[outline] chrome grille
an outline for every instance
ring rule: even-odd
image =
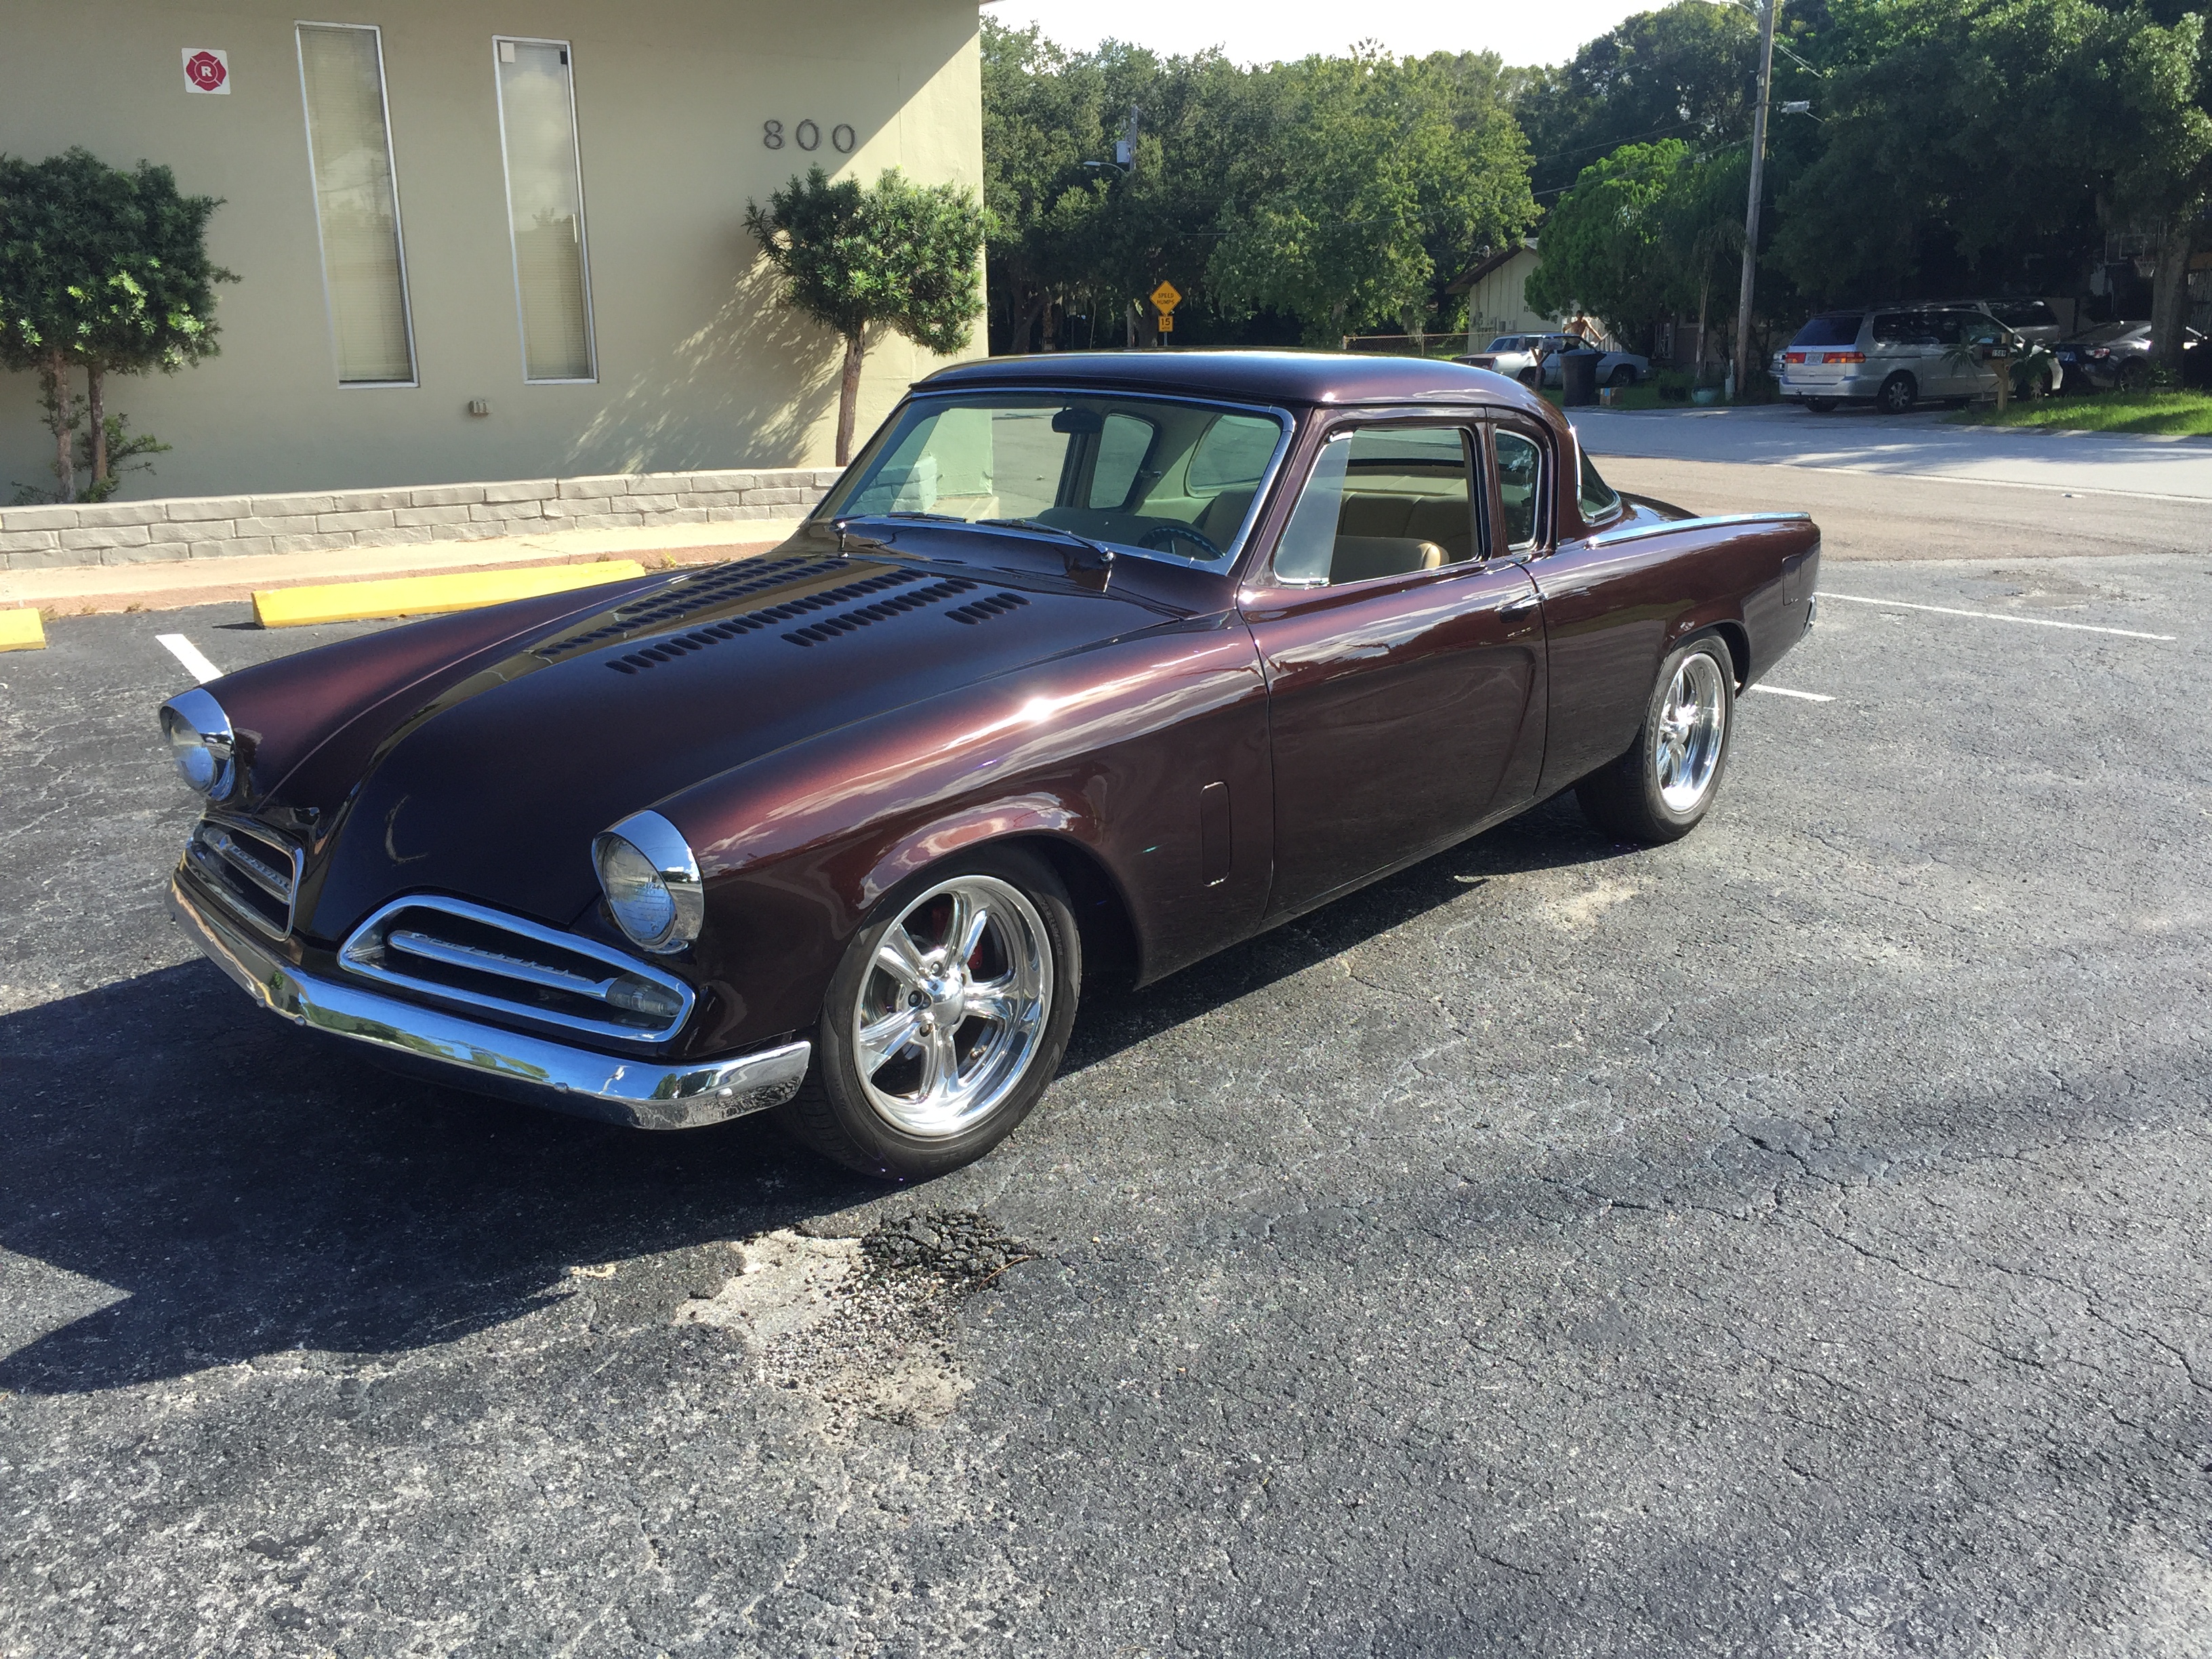
[[[460,900],[424,895],[387,903],[358,927],[341,949],[338,960],[348,971],[427,998],[530,1019],[593,1035],[650,1042],[665,1041],[680,1030],[694,1005],[695,993],[679,980],[608,945]]]
[[[270,831],[233,820],[204,818],[196,825],[186,850],[186,860],[206,884],[234,911],[262,931],[280,939],[289,933],[302,858],[301,851]]]

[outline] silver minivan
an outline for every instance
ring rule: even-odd
[[[1966,356],[1978,341],[2008,339],[2011,331],[1983,308],[1962,306],[1899,306],[1832,312],[1813,317],[1783,352],[1782,396],[1826,413],[1844,401],[1873,402],[1887,412],[1903,413],[1923,399],[1976,398],[1993,390],[1997,373],[1989,363]]]

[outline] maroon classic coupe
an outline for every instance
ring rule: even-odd
[[[1328,355],[1184,352],[1012,358],[957,367],[920,382],[797,535],[772,554],[421,622],[244,671],[170,701],[161,716],[182,775],[208,801],[172,884],[173,911],[208,954],[266,1008],[441,1081],[650,1128],[687,1127],[770,1109],[811,1146],[872,1175],[919,1178],[980,1157],[1022,1121],[1055,1073],[1087,975],[1144,984],[1468,837],[1565,787],[1613,835],[1662,842],[1696,826],[1721,785],[1739,690],[1760,678],[1811,626],[1820,539],[1803,514],[1704,518],[1609,489],[1557,413],[1510,380],[1462,365]]]

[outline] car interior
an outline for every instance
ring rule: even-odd
[[[1330,439],[1310,476],[1275,552],[1273,568],[1279,580],[1305,585],[1337,585],[1440,568],[1478,556],[1478,492],[1470,488],[1476,476],[1473,434],[1461,427],[1394,427],[1363,428]]]
[[[822,510],[832,514],[911,514],[984,523],[1033,520],[1133,551],[1206,566],[1224,567],[1241,543],[1258,489],[1286,434],[1281,421],[1271,415],[1166,398],[1008,395],[915,403]]]

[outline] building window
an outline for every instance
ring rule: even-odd
[[[327,301],[341,385],[414,385],[416,371],[379,32],[374,27],[301,23],[296,30]]]
[[[498,92],[526,380],[532,381],[589,381],[596,377],[589,303],[588,272],[569,49],[565,42],[501,38],[495,41]]]

